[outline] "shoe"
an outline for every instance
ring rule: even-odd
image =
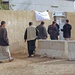
[[[14,59],[15,58],[11,58],[10,60],[9,58],[9,62],[13,61]]]
[[[0,63],[3,63],[1,60]]]
[[[34,57],[36,55],[32,54],[31,57]]]
[[[32,57],[30,55],[27,57]]]

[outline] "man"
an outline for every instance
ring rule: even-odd
[[[58,33],[60,29],[59,24],[58,25],[55,19],[56,25],[57,29],[58,27]],[[59,39],[59,32],[57,38]]]
[[[56,22],[54,20],[51,26],[50,24],[48,27],[48,33],[50,36],[51,40],[58,40],[58,36],[59,32],[57,26],[56,27]]]
[[[55,19],[56,25],[59,31],[59,29],[60,28],[56,21]]]
[[[36,47],[35,48],[36,37],[38,36],[38,32],[35,26],[34,27],[32,22],[29,22],[29,27],[26,29],[24,37],[25,41],[27,40],[28,50],[29,56],[27,57],[31,57],[34,56],[34,52]]]
[[[9,61],[10,61],[14,60],[13,59],[11,56],[9,49],[9,42],[7,34],[6,26],[6,22],[4,21],[1,22],[0,33],[0,49],[5,57],[5,52],[7,57],[8,55]]]
[[[63,25],[63,29],[60,30],[63,31],[63,37],[66,39],[64,40],[69,40],[71,36],[71,31],[72,27],[69,23],[69,20],[66,20],[66,22],[64,26]]]
[[[39,33],[38,35],[38,39],[47,39],[47,32],[45,27],[44,26],[44,22],[42,21],[40,25],[36,27],[38,29]]]

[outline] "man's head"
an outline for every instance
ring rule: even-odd
[[[53,21],[57,24],[56,20]]]
[[[41,25],[44,25],[44,22],[42,20]]]
[[[54,20],[55,22],[57,21],[55,20]]]
[[[55,26],[56,26],[56,22],[54,21],[51,23]]]
[[[1,27],[5,27],[6,26],[6,22],[5,21],[1,21]]]
[[[68,18],[66,21],[66,24],[70,23],[69,22]]]
[[[29,26],[32,26],[34,24],[31,22],[29,22]]]

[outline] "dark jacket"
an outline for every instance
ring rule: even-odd
[[[38,39],[46,39],[47,37],[47,33],[46,28],[42,25],[40,25],[35,28],[37,28],[39,32],[38,37]]]
[[[60,29],[60,27],[56,22],[57,29],[58,27],[58,33]],[[58,35],[59,37],[59,32]]]
[[[49,25],[48,28],[48,34],[49,34],[51,39],[53,40],[57,40],[58,39],[59,31],[57,27],[58,26]]]
[[[8,42],[7,32],[6,28],[4,28],[0,27],[0,46],[9,46],[9,40]]]
[[[56,22],[56,25],[59,31],[60,28],[58,24]]]
[[[70,38],[71,36],[71,32],[72,26],[69,24],[65,24],[63,27],[62,32],[63,30],[63,37],[66,38]]]

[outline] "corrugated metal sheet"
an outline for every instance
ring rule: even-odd
[[[74,1],[60,0],[39,0],[41,1],[37,0],[10,0],[10,5],[13,4],[14,5],[13,8],[15,10],[32,10],[43,11],[47,10],[54,11],[64,11],[67,12],[65,11],[69,12],[73,12],[74,10]]]

